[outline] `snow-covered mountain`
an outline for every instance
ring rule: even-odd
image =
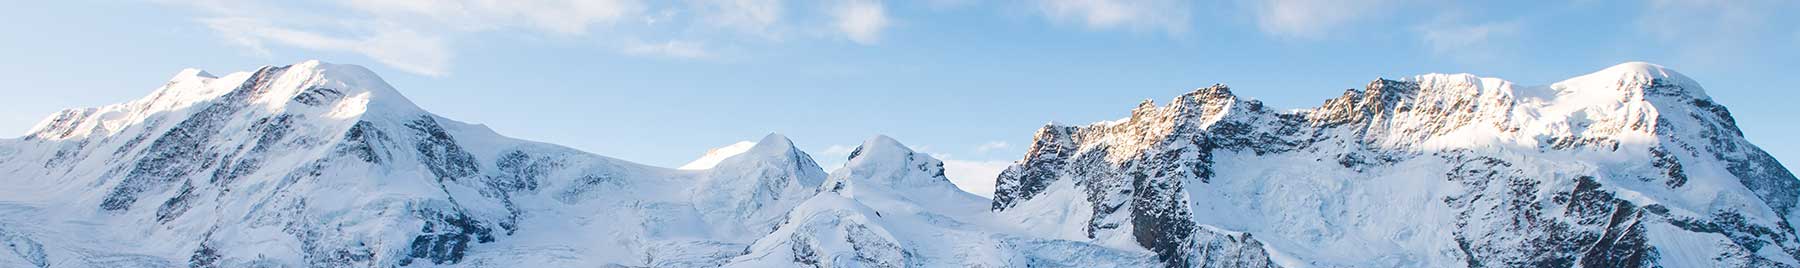
[[[1378,80],[1311,109],[1278,111],[1234,94],[1223,85],[1199,89],[1160,107],[1145,101],[1126,119],[1083,126],[1048,125],[1040,129],[1026,158],[1000,175],[992,208],[1004,217],[1018,218],[1075,241],[1084,238],[1110,247],[1144,247],[1172,266],[1239,267],[1795,267],[1800,248],[1793,225],[1798,181],[1770,156],[1744,140],[1732,117],[1692,80],[1673,71],[1648,63],[1627,63],[1543,87],[1520,86],[1503,80],[1466,75],[1426,74],[1403,80]]]
[[[714,150],[680,169],[647,166],[548,144],[506,138],[486,128],[436,116],[416,106],[364,67],[308,62],[220,76],[186,69],[147,97],[123,104],[58,112],[21,138],[0,141],[0,267],[1654,267],[1796,267],[1800,244],[1791,225],[1800,183],[1772,158],[1744,140],[1729,114],[1687,77],[1654,65],[1632,62],[1544,87],[1517,86],[1499,79],[1436,74],[1375,82],[1311,109],[1276,111],[1217,86],[1196,90],[1163,107],[1146,102],[1125,119],[1082,126],[1045,125],[1026,157],[1000,175],[993,200],[961,191],[944,176],[943,162],[880,135],[863,142],[842,167],[829,173],[778,133]]]
[[[50,117],[23,138],[0,140],[0,233],[8,249],[0,258],[3,267],[544,267],[785,267],[799,265],[794,258],[769,258],[768,244],[790,243],[796,231],[831,239],[819,221],[851,223],[841,209],[861,206],[881,223],[841,230],[953,233],[970,237],[968,242],[886,235],[886,247],[907,253],[880,260],[887,265],[973,261],[1035,262],[1079,266],[1091,263],[1147,264],[1151,259],[1144,253],[996,231],[983,225],[944,225],[988,221],[987,200],[957,190],[942,176],[940,163],[885,138],[856,159],[891,157],[865,161],[830,176],[785,137],[778,134],[716,150],[682,170],[645,166],[556,146],[503,137],[481,126],[458,122],[424,112],[364,67],[310,62],[219,76],[187,69],[144,99],[98,108],[66,110]],[[854,254],[867,253],[858,242],[817,243],[822,264],[863,264]],[[982,250],[992,258],[964,257],[937,249],[934,242],[967,247],[1008,243],[1017,250]],[[818,193],[829,180],[835,189],[852,185],[878,200]],[[873,195],[878,191],[904,193],[931,202],[907,207],[903,196]],[[907,183],[874,188],[856,181],[905,179]],[[1054,251],[1094,252],[1080,255],[1040,254]]]

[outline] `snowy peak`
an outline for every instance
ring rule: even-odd
[[[1710,99],[1698,83],[1682,74],[1659,65],[1642,62],[1627,62],[1588,74],[1561,81],[1550,85],[1550,89],[1556,94],[1555,101],[1578,100],[1595,104],[1608,103],[1606,98],[1625,101],[1640,100],[1649,100],[1655,102],[1667,101],[1673,103],[1684,102],[1689,99]]]
[[[1228,86],[1221,84],[1216,84],[1210,87],[1200,88],[1177,97],[1168,106],[1158,107],[1151,101],[1147,100],[1139,105],[1132,113],[1132,121],[1146,121],[1156,124],[1165,124],[1173,126],[1188,125],[1199,127],[1210,125],[1223,117],[1238,101],[1237,96],[1232,93]]]
[[[330,108],[330,114],[337,116],[353,116],[368,112],[377,112],[410,119],[423,111],[370,70],[361,66],[324,63],[314,60],[282,67],[266,67],[257,72],[273,76],[258,102],[268,103],[270,109],[282,109],[295,105],[301,105]]]
[[[777,133],[771,133],[766,135],[745,152],[748,153],[766,155],[775,155],[790,154],[799,151],[790,139],[784,135]]]
[[[195,68],[187,68],[178,72],[175,76],[170,79],[172,81],[187,79],[216,79],[218,77],[201,69]]]
[[[192,68],[182,70],[150,95],[130,102],[94,108],[64,110],[43,120],[28,134],[27,139],[52,140],[86,137],[90,135],[113,135],[132,127],[161,120],[178,120],[191,114],[207,112],[240,111],[272,116],[285,114],[320,118],[326,120],[355,121],[371,114],[397,122],[414,119],[426,114],[371,71],[360,66],[332,64],[313,60],[286,66],[264,66],[253,72],[238,72],[220,77]]]
[[[282,110],[291,105],[324,106],[331,108],[365,109],[386,109],[398,112],[418,112],[418,108],[372,71],[357,65],[334,64],[312,60],[284,66],[264,66],[253,72],[237,72],[221,78],[192,67],[181,71],[162,89],[145,100],[138,102],[215,100],[229,93],[246,94],[240,101],[260,104],[271,110]]]
[[[737,150],[729,147],[743,147],[740,152],[724,156],[713,168],[715,169],[738,168],[775,163],[803,169],[819,169],[810,155],[799,149],[784,135],[777,133],[771,133],[756,142],[747,144],[743,142],[722,149],[727,153],[731,150]]]
[[[899,160],[915,153],[912,150],[896,140],[884,135],[877,135],[866,140],[851,152],[849,159],[850,163],[873,162],[890,162],[894,160]]]
[[[787,211],[818,192],[818,188],[826,179],[827,174],[809,155],[795,147],[787,137],[779,134],[769,134],[738,154],[727,157],[703,173],[697,185],[690,190],[691,200],[706,221],[742,229],[714,230],[715,233],[732,234],[740,236],[759,233],[776,224]]]
[[[824,187],[828,191],[844,193],[848,190],[855,191],[866,183],[877,185],[882,189],[907,189],[904,191],[937,191],[941,189],[947,189],[961,193],[945,176],[942,162],[926,154],[916,152],[894,139],[883,135],[879,135],[868,139],[851,152],[849,161],[841,168],[831,173],[831,177]]]
[[[1603,88],[1612,87],[1620,89],[1629,89],[1633,86],[1647,86],[1659,81],[1676,86],[1681,86],[1689,92],[1698,96],[1705,96],[1704,92],[1699,89],[1696,82],[1684,75],[1660,65],[1644,62],[1626,62],[1591,73],[1566,80],[1556,84],[1570,84],[1571,88],[1580,88],[1584,85],[1588,88]]]
[[[1673,78],[1683,80],[1689,80],[1687,77],[1676,72],[1661,65],[1639,61],[1633,61],[1615,65],[1604,69],[1591,75],[1611,76],[1638,79],[1658,79]]]
[[[1353,132],[1378,147],[1466,148],[1502,144],[1560,150],[1578,148],[1614,150],[1633,142],[1647,142],[1652,136],[1704,128],[1721,128],[1736,133],[1735,124],[1723,107],[1713,103],[1696,82],[1672,70],[1650,63],[1630,62],[1545,86],[1521,86],[1506,80],[1465,74],[1424,74],[1401,80],[1378,79],[1361,89],[1351,89],[1317,107],[1287,116],[1306,120],[1311,126],[1341,129]]]

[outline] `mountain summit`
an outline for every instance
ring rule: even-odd
[[[1792,210],[1800,190],[1793,175],[1765,153],[1744,140],[1730,114],[1704,94],[1698,84],[1676,72],[1648,63],[1627,63],[1543,87],[1523,87],[1503,80],[1466,75],[1427,74],[1401,80],[1377,80],[1309,110],[1277,111],[1235,96],[1224,86],[1201,88],[1161,108],[1147,103],[1134,110],[1130,118],[1082,126],[1049,125],[1040,130],[1026,158],[1000,175],[992,209],[1003,215],[1047,225],[1036,229],[1061,230],[1110,246],[1147,248],[1168,266],[1229,267],[1794,267],[1799,253]]]
[[[1800,267],[1800,233],[1793,228],[1800,199],[1800,182],[1772,157],[1745,140],[1730,112],[1687,76],[1652,63],[1627,63],[1545,86],[1529,86],[1466,74],[1428,74],[1394,80],[1378,79],[1307,109],[1275,110],[1219,84],[1182,94],[1163,106],[1147,100],[1118,120],[1082,125],[1049,124],[1038,130],[1026,155],[999,175],[992,200],[960,191],[944,177],[943,162],[886,136],[873,136],[852,152],[843,167],[827,172],[781,133],[715,150],[681,169],[651,167],[549,144],[507,138],[485,128],[429,114],[363,67],[310,61],[218,76],[196,69],[185,69],[146,97],[121,104],[57,112],[19,139],[0,139],[0,267]]]

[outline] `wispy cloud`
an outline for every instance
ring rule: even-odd
[[[1036,0],[1038,6],[1045,16],[1055,21],[1076,22],[1092,29],[1162,30],[1173,33],[1188,31],[1192,9],[1189,2],[1176,0]]]
[[[434,76],[444,75],[451,56],[448,46],[438,37],[426,35],[404,28],[378,28],[370,35],[354,37],[340,37],[276,26],[258,20],[242,18],[216,18],[203,20],[208,27],[225,35],[227,39],[244,46],[259,54],[269,54],[264,42],[270,42],[309,49],[327,51],[345,51],[363,54],[379,62],[405,71]]]
[[[820,156],[828,156],[838,158],[847,158],[855,150],[855,146],[845,145],[831,145],[825,150],[820,152]]]
[[[975,148],[975,152],[984,154],[994,150],[1005,149],[1009,147],[1008,143],[1004,141],[990,141],[990,142],[979,145]]]
[[[1279,36],[1301,38],[1318,38],[1333,30],[1362,18],[1381,15],[1389,7],[1394,4],[1394,0],[1254,0],[1249,3],[1257,18],[1260,29],[1267,33]]]
[[[221,1],[201,0],[165,2],[174,5],[190,7],[205,13],[200,21],[226,38],[257,53],[266,54],[270,45],[288,46],[310,50],[362,54],[378,62],[409,72],[435,76],[447,75],[454,55],[449,41],[460,35],[499,29],[513,29],[558,36],[584,36],[593,25],[610,25],[626,17],[639,15],[645,6],[636,0],[547,0],[513,1],[470,0],[450,1],[345,1],[307,4],[277,1]]]
[[[585,35],[591,26],[613,23],[630,16],[635,16],[643,12],[645,4],[637,0],[538,0],[516,1],[468,0],[427,1],[413,0],[353,0],[341,2],[344,7],[356,12],[371,15],[378,21],[425,28],[423,24],[448,26],[449,30],[470,31],[509,28],[519,28],[563,35]]]
[[[702,58],[710,56],[710,54],[701,43],[678,40],[672,40],[659,43],[634,42],[627,44],[624,50],[625,53],[635,55],[662,56],[677,58]]]
[[[848,161],[848,157],[856,148],[850,145],[831,145],[812,156],[819,165],[829,171],[842,166]]]
[[[1440,19],[1439,22],[1416,26],[1415,30],[1420,33],[1419,38],[1437,56],[1465,62],[1486,62],[1496,60],[1503,57],[1504,43],[1518,35],[1522,28],[1520,21],[1511,21],[1476,23],[1461,23],[1451,19]]]
[[[930,145],[915,147],[916,151],[928,154],[944,163],[945,176],[960,189],[985,197],[991,198],[997,177],[1000,173],[1013,164],[1011,160],[983,160],[961,159],[954,154],[935,152]],[[1005,143],[996,141],[977,146],[975,151],[985,151],[1006,147]]]
[[[852,0],[843,3],[832,12],[838,29],[852,41],[863,44],[873,44],[879,41],[881,31],[888,26],[889,21],[882,3],[874,0]]]
[[[946,177],[959,188],[965,191],[985,197],[991,198],[994,190],[997,176],[1013,163],[1009,161],[972,161],[943,159]]]
[[[1519,20],[1475,21],[1388,16],[1400,10],[1464,5],[1410,0],[1237,0],[1214,3],[1176,0],[1034,0],[989,2],[961,0],[900,1],[864,0],[789,1],[785,0],[535,0],[513,1],[481,0],[342,0],[307,3],[267,0],[152,0],[199,10],[197,19],[229,41],[257,54],[269,54],[275,47],[358,54],[408,72],[439,76],[451,73],[459,41],[490,38],[474,34],[502,31],[589,43],[627,55],[684,59],[720,57],[759,42],[775,43],[814,40],[847,40],[859,45],[877,45],[890,37],[898,19],[896,9],[936,12],[973,7],[1024,11],[1050,25],[1070,25],[1089,30],[1160,31],[1179,36],[1195,27],[1252,27],[1268,36],[1304,41],[1322,39],[1344,30],[1412,30],[1433,54],[1469,62],[1498,58],[1499,44],[1529,30]],[[1693,51],[1742,51],[1745,43],[1759,45],[1800,32],[1795,26],[1768,23],[1777,12],[1800,7],[1800,2],[1775,0],[1713,1],[1703,0],[1651,0],[1637,21],[1644,36]],[[907,3],[926,7],[921,9],[899,8]],[[1248,13],[1241,16],[1224,16],[1234,12]]]
[[[998,174],[1011,165],[1012,161],[994,160],[970,160],[958,159],[952,154],[932,153],[923,150],[919,150],[943,162],[944,173],[947,179],[960,189],[982,196],[991,198]]]
[[[739,37],[780,43],[790,28],[809,32],[829,31],[839,33],[858,44],[875,45],[892,22],[883,3],[877,0],[847,0],[797,3],[819,8],[793,8],[784,0],[694,0],[672,1],[619,0],[533,0],[511,1],[481,0],[347,0],[318,2],[197,0],[189,1],[158,0],[165,4],[198,10],[198,20],[227,40],[257,54],[270,54],[273,48],[295,48],[312,51],[354,53],[408,72],[436,76],[450,74],[457,41],[473,39],[473,35],[490,32],[504,32],[592,42],[596,44],[615,44],[619,54],[690,59],[717,56],[705,43],[740,43]],[[815,19],[795,19],[790,16],[808,16]],[[649,43],[641,40],[670,40]]]
[[[690,7],[690,12],[698,14],[705,24],[714,27],[732,30],[765,38],[776,39],[780,38],[781,32],[777,27],[784,19],[787,14],[788,5],[782,0],[691,0],[686,2]]]

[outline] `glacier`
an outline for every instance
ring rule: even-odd
[[[1394,80],[1379,79],[1308,109],[1277,110],[1219,85],[1197,89],[1161,106],[1147,100],[1119,120],[1082,125],[1049,124],[1038,130],[1027,154],[998,176],[992,199],[962,191],[945,177],[943,162],[886,136],[873,136],[858,146],[841,167],[828,171],[786,136],[774,134],[716,149],[679,169],[648,166],[550,144],[508,138],[480,125],[439,117],[412,103],[377,75],[359,66],[311,61],[219,76],[196,69],[183,70],[148,96],[122,104],[61,111],[45,119],[23,137],[0,140],[0,267],[1798,267],[1800,242],[1792,225],[1800,184],[1778,161],[1744,139],[1736,121],[1692,79],[1656,64],[1630,62],[1541,87],[1466,74],[1428,74]]]

